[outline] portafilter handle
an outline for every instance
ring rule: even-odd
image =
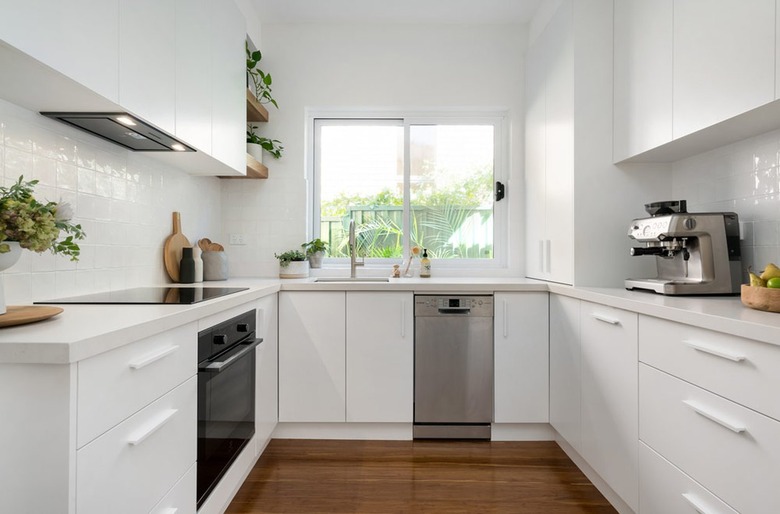
[[[663,247],[655,246],[653,247],[632,247],[630,250],[630,256],[653,255],[660,255],[668,251]]]

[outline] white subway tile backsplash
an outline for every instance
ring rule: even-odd
[[[760,271],[769,262],[780,263],[780,131],[774,131],[674,163],[673,168],[673,196],[677,199],[687,199],[689,211],[734,211],[739,215],[743,230],[741,244],[744,274],[749,266]]]
[[[0,100],[0,179],[8,186],[24,174],[26,180],[39,179],[35,194],[39,200],[64,201],[71,204],[75,216],[74,221],[82,224],[87,236],[81,243],[81,259],[73,263],[66,257],[24,251],[18,263],[0,275],[4,282],[7,304],[28,304],[32,301],[167,282],[162,262],[162,247],[165,239],[171,232],[171,212],[182,212],[182,229],[192,242],[205,236],[219,241],[222,228],[221,211],[221,181],[213,177],[194,177],[142,154],[130,152],[16,106]]]

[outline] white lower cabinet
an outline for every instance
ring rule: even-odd
[[[527,292],[525,293],[495,293],[494,298],[495,313],[494,322],[494,422],[499,423],[545,423],[549,421],[549,393],[548,292]]]
[[[77,511],[81,514],[112,512],[134,514],[150,511],[166,494],[173,485],[183,476],[196,460],[197,420],[197,377],[192,377],[186,382],[79,450],[76,457],[76,487]]]
[[[281,291],[279,295],[279,422],[344,422],[346,405],[345,359],[346,311],[344,291],[313,292],[309,291]]]
[[[176,484],[162,500],[151,510],[151,514],[165,514],[194,513],[196,510],[196,497],[193,493],[196,489],[197,480],[196,467],[194,463],[187,472]]]
[[[413,389],[414,349],[413,294],[405,292],[346,292],[346,422],[402,422],[411,423],[413,419]]]
[[[639,514],[699,513],[708,514],[736,514],[738,513],[706,489],[646,445],[640,442],[639,447]]]
[[[703,486],[738,511],[745,513],[780,513],[780,465],[780,422],[772,419],[644,364],[640,364],[639,394],[641,407],[639,421],[641,440]]]
[[[638,509],[637,454],[638,435],[637,366],[637,314],[622,310],[582,301],[581,308],[581,448],[580,452],[587,462],[634,511]]]
[[[549,412],[551,425],[577,452],[581,452],[581,372],[580,339],[580,300],[558,295],[550,295],[550,401]]]
[[[255,406],[256,418],[256,453],[260,454],[269,442],[278,422],[278,295],[274,294],[260,299],[257,305],[257,336],[262,338],[263,342],[256,349],[256,402]]]

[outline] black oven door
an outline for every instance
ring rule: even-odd
[[[255,430],[255,348],[263,340],[250,338],[211,360],[204,361],[199,364],[198,383],[198,434],[197,463],[197,507],[199,508],[246,444],[253,437]]]

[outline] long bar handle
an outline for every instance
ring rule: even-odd
[[[735,362],[741,362],[745,360],[746,356],[712,347],[701,343],[688,340],[684,340],[683,343],[688,346],[698,351],[716,356]]]
[[[401,303],[400,327],[400,335],[403,340],[406,336],[405,324],[406,312],[406,300],[402,300]]]
[[[172,507],[170,507],[158,513],[159,514],[175,514],[178,512],[178,508]]]
[[[177,409],[168,409],[156,417],[146,426],[129,437],[128,442],[131,445],[136,446],[140,444],[151,435],[167,423],[178,411]]]
[[[682,493],[682,497],[700,514],[714,514],[714,512],[705,507],[697,497],[690,493]]]
[[[732,431],[736,433],[742,433],[747,430],[745,426],[725,419],[718,415],[710,411],[706,408],[693,401],[685,400],[682,402],[692,409],[698,414]]]
[[[620,325],[620,320],[607,316],[597,313],[593,313],[592,316],[595,319],[599,321],[613,325]]]
[[[129,363],[129,367],[136,370],[141,369],[175,352],[179,349],[179,345],[175,345],[165,348],[158,352],[150,354],[135,361]]]
[[[547,273],[551,273],[551,240],[547,239],[546,241],[545,239],[545,270]]]
[[[508,302],[505,298],[503,301],[502,299],[503,315],[503,337],[506,338],[508,337]]]
[[[539,240],[539,267],[541,272],[545,272],[545,241],[543,240]]]

